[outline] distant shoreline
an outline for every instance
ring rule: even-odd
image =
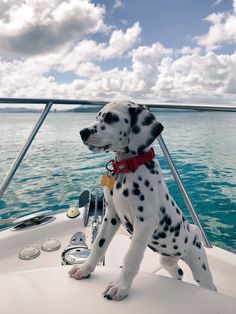
[[[72,109],[64,110],[58,110],[54,109],[50,111],[53,113],[62,113],[60,112],[68,113],[72,113],[70,112],[76,113],[83,112],[87,113],[92,112],[96,112],[100,110],[102,108],[99,106],[91,108],[91,107],[88,108],[80,107]],[[39,109],[26,108],[22,107],[23,108],[0,108],[0,113],[40,113],[43,111]]]
[[[189,105],[181,105],[181,108],[172,106],[168,107],[162,106],[158,107],[150,106],[150,110],[155,112],[164,111],[171,111],[169,112],[176,111],[186,112],[193,111],[214,111],[223,112],[221,111],[230,112],[236,112],[236,107],[232,106],[233,107],[223,108],[217,108],[217,106],[214,108],[206,108],[202,107],[202,109],[200,106],[197,108],[193,106]],[[103,106],[100,105],[96,106],[86,105],[82,105],[72,109],[63,110],[59,110],[55,108],[50,111],[50,113],[95,113],[102,109]],[[41,113],[43,109],[37,109],[21,107],[19,108],[14,107],[14,108],[7,107],[1,108],[0,106],[0,114],[3,113]]]

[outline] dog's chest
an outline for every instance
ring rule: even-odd
[[[143,208],[148,206],[155,207],[157,198],[156,195],[158,193],[157,186],[157,178],[152,177],[148,176],[147,170],[145,169],[139,169],[134,172],[122,174],[118,174],[117,176],[112,190],[108,191],[105,187],[105,195],[106,199],[108,198],[108,203],[112,203],[116,211],[122,222],[129,220],[129,221],[133,223],[138,211],[142,211]]]

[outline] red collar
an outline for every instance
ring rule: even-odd
[[[140,165],[144,164],[153,159],[154,159],[155,155],[154,150],[152,147],[149,151],[139,156],[131,158],[118,161],[113,160],[112,163],[113,167],[113,171],[116,173],[127,173],[137,169]]]

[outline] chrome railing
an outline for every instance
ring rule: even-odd
[[[16,158],[5,177],[0,187],[0,199],[2,198],[15,173],[16,172],[39,130],[53,105],[86,105],[103,106],[108,102],[104,101],[71,100],[55,99],[33,99],[11,98],[0,98],[0,104],[31,104],[45,104],[45,107],[42,112],[37,122],[25,143]],[[189,210],[194,222],[199,228],[201,232],[204,243],[206,247],[212,247],[205,233],[192,204],[185,188],[172,159],[162,136],[160,135],[158,139],[159,144],[168,163],[178,186],[183,196],[185,202]],[[236,111],[236,106],[226,105],[210,105],[198,104],[200,105],[191,104],[187,105],[187,104],[166,103],[164,104],[145,104],[151,108],[188,109],[203,110],[207,110]]]

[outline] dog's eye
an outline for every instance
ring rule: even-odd
[[[117,122],[120,121],[119,117],[117,115],[110,112],[106,113],[106,114],[104,118],[104,122],[108,124],[112,124]]]

